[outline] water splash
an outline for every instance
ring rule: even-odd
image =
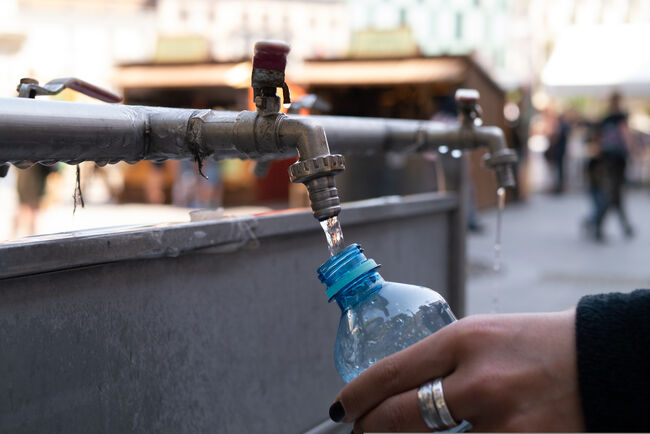
[[[494,248],[494,263],[493,268],[495,272],[499,272],[501,268],[501,248],[502,226],[503,211],[505,206],[505,202],[506,196],[504,187],[499,187],[497,190],[498,201],[497,220],[496,236]]]
[[[324,231],[327,241],[330,254],[332,256],[339,252],[344,246],[344,240],[340,223],[337,216],[333,216],[326,220],[321,221],[320,224]]]

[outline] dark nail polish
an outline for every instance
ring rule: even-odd
[[[338,401],[331,405],[331,406],[329,410],[329,415],[331,419],[335,422],[339,422],[342,421],[345,416],[345,411],[340,401]]]

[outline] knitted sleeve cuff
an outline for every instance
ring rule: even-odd
[[[650,290],[638,290],[628,294],[614,293],[582,297],[578,305],[576,315],[576,337],[579,385],[585,422],[588,431],[606,431],[613,432],[636,431],[650,431]]]

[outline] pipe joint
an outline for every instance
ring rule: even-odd
[[[263,115],[257,112],[247,111],[242,111],[237,115],[233,133],[234,135],[236,148],[250,158],[257,159],[267,158],[271,155],[281,154],[289,146],[279,138],[280,125],[286,115],[278,113]]]

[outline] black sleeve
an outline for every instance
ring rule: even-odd
[[[597,431],[620,432],[641,431],[650,432],[650,290],[637,290],[628,294],[615,293],[582,297],[578,305],[576,315],[576,338],[579,385],[585,422],[587,431]]]

